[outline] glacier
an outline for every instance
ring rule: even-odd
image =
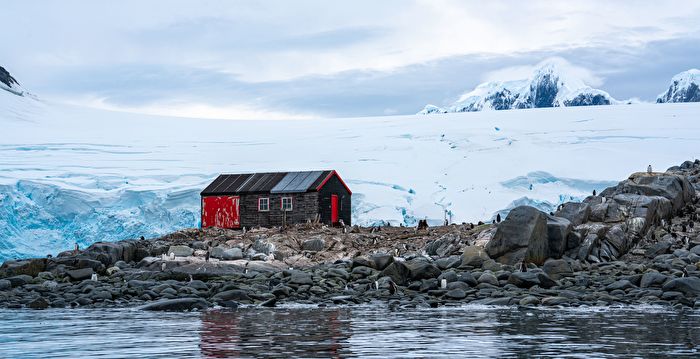
[[[439,224],[448,213],[456,223],[488,220],[517,203],[529,203],[548,209],[565,200],[583,198],[595,188],[599,191],[635,171],[644,171],[649,164],[661,170],[696,156],[700,147],[700,103],[573,107],[454,113],[428,117],[415,115],[356,118],[251,121],[178,118],[109,111],[73,106],[0,91],[0,120],[4,136],[0,136],[0,260],[28,256],[43,256],[72,248],[76,242],[82,247],[96,241],[158,236],[174,230],[199,226],[199,191],[220,173],[326,169],[337,169],[353,191],[353,223],[367,225],[384,223],[411,225],[421,218]]]

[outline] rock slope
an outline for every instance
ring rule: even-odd
[[[670,85],[668,89],[657,97],[657,103],[697,102],[700,102],[700,70],[696,69],[690,69],[690,70],[680,73],[673,77]]]

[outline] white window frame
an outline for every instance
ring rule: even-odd
[[[280,205],[280,209],[283,211],[292,211],[293,209],[293,197],[282,197],[281,200]],[[288,200],[289,204],[289,208],[285,208],[285,200]]]
[[[269,212],[270,208],[270,204],[269,197],[259,197],[258,200],[258,211],[261,212]],[[266,207],[264,210],[262,207],[262,203],[264,202],[266,203]]]

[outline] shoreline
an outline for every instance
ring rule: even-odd
[[[245,231],[217,229],[187,229],[154,239],[96,243],[81,251],[66,251],[55,257],[7,261],[0,266],[0,308],[137,308],[147,310],[202,310],[215,307],[236,308],[241,305],[272,307],[282,303],[324,306],[384,303],[395,308],[425,308],[467,304],[563,307],[604,307],[620,305],[657,305],[675,308],[700,308],[700,201],[695,188],[699,187],[700,161],[683,163],[662,173],[639,173],[579,203],[563,203],[556,213],[545,214],[531,207],[516,207],[503,222],[483,225],[457,224],[420,229],[404,227],[334,228],[311,224],[297,225],[286,228],[262,228]]]

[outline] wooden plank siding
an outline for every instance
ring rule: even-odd
[[[351,225],[351,195],[343,185],[337,176],[332,176],[325,184],[318,193],[318,206],[321,217],[321,223],[331,224],[331,195],[335,194],[338,196],[339,204],[339,219],[342,219],[346,225]]]

